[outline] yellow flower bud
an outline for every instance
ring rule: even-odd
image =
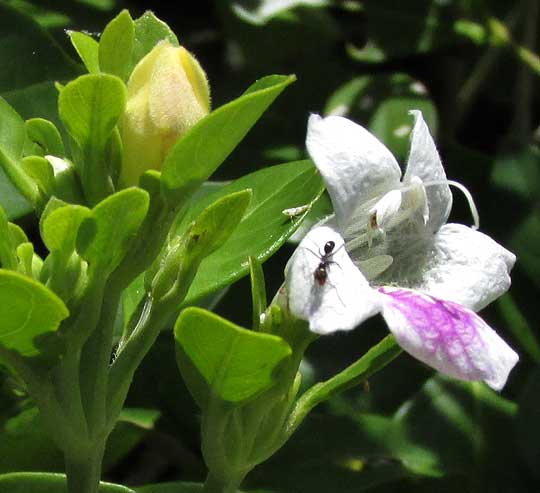
[[[123,159],[121,181],[124,186],[136,185],[141,174],[148,169],[160,169],[163,161],[173,144],[190,128],[210,111],[209,85],[205,73],[195,58],[184,47],[174,47],[167,41],[161,41],[136,65],[127,84],[128,96],[126,110],[121,123],[123,146]]]

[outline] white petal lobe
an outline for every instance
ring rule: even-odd
[[[461,224],[446,224],[430,239],[400,256],[394,253],[394,264],[384,275],[397,284],[424,292],[435,297],[459,303],[477,312],[507,291],[511,283],[510,272],[515,262],[515,255],[510,252],[486,235]]]
[[[337,116],[322,118],[318,115],[310,115],[306,143],[308,151],[324,180],[332,201],[341,231],[345,230],[358,205],[378,195],[398,187],[401,174],[399,166],[392,154],[380,141],[364,128],[345,118]]]
[[[310,330],[319,334],[327,334],[339,330],[351,330],[367,318],[380,311],[380,294],[369,286],[367,281],[353,263],[343,246],[344,242],[340,235],[330,228],[324,226],[312,229],[302,241],[289,262],[286,274],[286,284],[289,308],[292,314],[298,318],[309,321]],[[322,269],[322,273],[316,274],[317,269]],[[333,248],[329,247],[333,241]],[[328,251],[325,255],[325,246]]]
[[[420,111],[414,110],[410,112],[414,117],[415,123],[411,136],[411,147],[404,179],[405,184],[409,183],[414,176],[419,177],[423,182],[442,181],[446,180],[446,175],[433,139]],[[452,206],[452,195],[448,184],[427,186],[426,190],[429,212],[428,228],[433,232],[437,231],[447,220]]]

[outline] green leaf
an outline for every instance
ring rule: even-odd
[[[64,474],[35,472],[29,472],[27,473],[13,473],[0,475],[0,491],[15,493],[67,493],[66,480]],[[126,487],[102,482],[99,489],[99,493],[134,493],[134,491]]]
[[[185,134],[173,147],[164,161],[162,171],[162,190],[166,197],[174,202],[181,196],[191,193],[203,183],[221,164],[243,138],[277,96],[290,84],[295,80],[294,76],[268,76],[256,82],[239,98],[215,110],[200,121]]]
[[[4,99],[0,98],[0,148],[7,159],[16,162],[21,158],[26,134],[24,121],[19,115]]]
[[[261,265],[255,256],[249,256],[249,262],[252,298],[252,329],[256,331],[258,330],[261,322],[261,315],[266,310],[267,306],[266,289],[263,270]]]
[[[68,311],[61,299],[40,283],[18,273],[0,268],[0,344],[7,349],[12,349],[25,356],[36,355],[39,351],[39,338],[47,333],[55,331],[62,320],[68,316]]]
[[[137,232],[146,215],[149,204],[149,196],[144,190],[137,188],[129,188],[116,193],[110,196],[98,204],[92,211],[91,215],[80,225],[77,241],[77,251],[88,261],[90,268],[101,270],[108,274],[115,268],[128,252],[130,246],[134,240]]]
[[[300,225],[302,216],[292,220],[281,213],[285,209],[309,203],[319,194],[322,188],[322,182],[314,166],[308,161],[300,161],[267,168],[245,176],[224,187],[195,204],[190,210],[190,215],[220,197],[238,190],[249,188],[253,191],[253,198],[247,211],[239,226],[225,243],[218,250],[203,261],[188,294],[185,305],[197,303],[198,300],[223,287],[230,284],[248,273],[248,258],[253,255],[262,263],[281,247],[286,240]],[[183,222],[176,231],[181,231],[189,223]]]
[[[6,269],[15,270],[17,267],[17,259],[15,250],[16,246],[11,234],[8,221],[3,209],[0,206],[0,265]]]
[[[151,285],[148,289],[152,291],[152,296],[156,301],[168,294],[172,288],[181,288],[175,290],[175,295],[179,300],[183,299],[203,258],[209,255],[222,245],[230,236],[238,225],[244,214],[251,198],[251,190],[245,190],[238,192],[232,193],[217,200],[205,209],[190,225],[185,235],[178,237],[173,237],[162,257],[154,262],[155,268],[150,269],[145,280],[146,284]]]
[[[0,205],[4,210],[8,219],[13,219],[18,218],[30,213],[33,209],[31,204],[26,200],[12,183],[6,175],[3,169],[0,166]]]
[[[293,351],[284,340],[276,336],[253,332],[242,328],[210,312],[197,308],[188,308],[181,313],[175,325],[174,333],[177,344],[177,361],[182,374],[191,393],[203,410],[215,398],[237,405],[252,398],[276,384],[277,368],[288,359]]]
[[[118,76],[123,80],[127,79],[129,69],[132,57],[134,38],[134,24],[128,10],[124,10],[108,23],[101,36],[99,43],[99,66],[102,71]]]
[[[77,75],[78,67],[66,54],[52,37],[28,16],[14,10],[2,2],[0,6],[0,63],[2,67],[0,74],[0,93],[29,86],[45,81],[63,80],[71,78]]]
[[[54,193],[54,171],[48,160],[40,156],[27,156],[21,160],[21,167],[29,178],[31,178],[41,193],[44,197],[43,201],[47,199]],[[44,204],[40,204],[40,206],[44,206]]]
[[[363,357],[327,381],[316,384],[304,393],[297,402],[289,418],[291,431],[293,430],[302,422],[305,417],[315,406],[348,389],[362,382],[385,367],[389,363],[400,354],[402,350],[397,344],[393,336],[389,335],[376,345],[371,348]]]
[[[56,10],[46,8],[46,7],[32,3],[27,0],[10,0],[8,5],[23,14],[29,15],[43,28],[47,30],[62,29],[66,28],[70,22],[74,22],[66,15]]]
[[[246,189],[228,194],[218,199],[202,211],[188,231],[189,239],[188,251],[190,255],[201,257],[206,257],[222,246],[229,238],[240,222],[248,207],[252,197],[252,193],[250,189]]]
[[[99,61],[99,43],[90,36],[84,33],[75,31],[68,31],[67,33],[70,38],[71,42],[89,73],[94,73],[96,74],[100,72]]]
[[[126,103],[126,88],[120,79],[112,75],[102,74],[97,75],[89,74],[80,77],[66,85],[60,93],[58,104],[60,117],[64,123],[68,131],[79,147],[82,153],[81,174],[81,179],[86,198],[91,204],[95,204],[113,192],[112,174],[116,173],[110,160],[110,148],[107,147],[119,118],[123,113]]]
[[[64,142],[67,142],[68,134],[63,125],[58,115],[58,100],[59,90],[56,86],[58,83],[51,81],[44,81],[44,82],[3,93],[3,96],[10,105],[26,120],[33,118],[43,118],[53,122],[60,132]]]
[[[57,128],[51,121],[41,118],[31,118],[25,122],[26,134],[28,140],[39,147],[41,151],[40,155],[51,155],[59,157],[65,157],[65,151],[61,135]]]
[[[19,165],[20,160],[22,156],[23,148],[26,137],[24,122],[17,113],[4,99],[0,98],[0,166],[22,195],[28,200],[34,203],[37,197],[37,188],[30,178],[26,175]]]
[[[49,252],[58,251],[66,255],[70,255],[75,249],[75,245],[79,227],[83,220],[90,216],[93,212],[83,206],[69,204],[63,207],[58,208],[49,213],[42,222],[41,227],[41,232],[43,240]]]
[[[524,199],[537,199],[540,195],[540,150],[535,146],[530,146],[511,153],[512,152],[500,153],[495,160],[492,170],[491,180],[499,187],[512,192]]]
[[[151,11],[146,11],[143,15],[134,21],[134,32],[133,53],[131,69],[148,53],[151,51],[158,42],[166,39],[174,46],[180,46],[176,36],[166,23],[157,18]]]

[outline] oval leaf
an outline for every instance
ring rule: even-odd
[[[67,317],[69,313],[61,299],[43,285],[27,277],[12,271],[0,269],[0,342],[5,348],[14,350],[25,356],[30,356],[40,352],[36,343],[37,337],[57,329],[61,321]]]
[[[68,31],[67,33],[70,38],[71,42],[89,73],[99,73],[99,56],[98,52],[99,48],[99,43],[90,36],[84,33],[75,31]]]
[[[106,74],[89,74],[80,77],[69,83],[61,90],[58,101],[59,115],[70,134],[77,143],[82,153],[81,160],[81,180],[87,200],[92,204],[97,203],[112,192],[112,177],[116,172],[111,161],[111,149],[109,143],[119,117],[123,114],[127,99],[126,87],[120,79],[114,76]]]
[[[242,328],[210,312],[197,308],[188,308],[182,312],[176,323],[174,331],[177,344],[177,361],[188,388],[203,410],[214,397],[237,405],[268,389],[275,383],[278,366],[286,360],[292,353],[290,346],[282,339],[276,336],[254,332]]]
[[[134,36],[134,24],[128,10],[124,10],[106,26],[101,36],[99,43],[99,65],[102,71],[115,75],[124,80],[127,80],[128,71],[132,56]]]
[[[131,188],[116,193],[99,203],[92,211],[92,215],[82,223],[77,238],[77,250],[89,263],[92,268],[97,268],[109,273],[115,268],[125,255],[147,213],[149,202],[148,193],[138,188]]]

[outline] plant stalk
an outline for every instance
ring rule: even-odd
[[[67,489],[68,493],[98,493],[100,484],[101,468],[105,445],[103,443],[90,450],[85,454],[80,455],[65,453],[65,464],[67,479]]]
[[[229,481],[225,481],[209,472],[203,488],[203,493],[237,493],[239,487],[243,479],[243,478],[237,479],[239,478],[230,479]]]

